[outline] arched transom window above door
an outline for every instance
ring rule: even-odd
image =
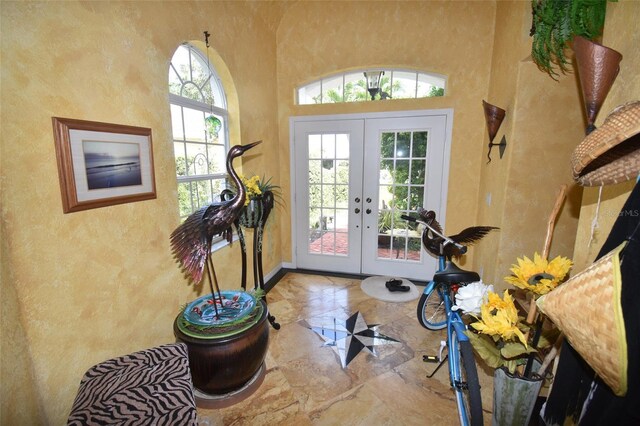
[[[438,74],[400,69],[377,69],[375,70],[363,70],[334,74],[311,82],[298,87],[296,91],[297,95],[296,103],[300,105],[353,102],[383,99],[405,99],[444,96],[446,83],[446,77]],[[372,76],[379,75],[379,90],[375,93],[369,90]]]

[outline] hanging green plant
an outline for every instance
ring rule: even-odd
[[[592,40],[600,36],[604,25],[607,0],[532,0],[532,9],[533,19],[531,33],[533,38],[532,47],[532,58],[541,70],[547,73],[554,79],[559,74],[553,69],[556,65],[563,73],[567,71],[569,62],[565,53],[568,43],[577,35]]]

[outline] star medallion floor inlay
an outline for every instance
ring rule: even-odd
[[[377,331],[379,324],[367,324],[360,312],[356,312],[345,321],[343,321],[333,318],[326,320],[311,319],[306,321],[306,326],[312,330],[322,338],[325,342],[324,346],[329,346],[337,353],[340,359],[342,367],[345,368],[363,349],[367,349],[372,355],[377,356],[376,346],[380,346],[401,343],[397,340],[382,334]]]

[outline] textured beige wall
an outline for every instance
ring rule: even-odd
[[[483,122],[483,155],[480,171],[480,185],[478,201],[478,215],[477,224],[501,227],[505,213],[505,200],[507,193],[507,181],[511,170],[510,166],[515,144],[513,136],[514,111],[520,63],[529,53],[531,45],[527,27],[531,21],[530,6],[524,2],[497,2],[497,8],[494,47],[492,54],[492,71],[490,83],[485,100],[505,110],[506,114],[493,143],[499,143],[504,135],[507,139],[507,146],[504,156],[500,160],[498,147],[494,147],[491,152],[492,161],[487,164],[488,145],[489,139],[485,124]],[[496,272],[498,250],[504,230],[498,232],[494,232],[485,237],[475,250],[475,263],[477,270],[481,271],[484,280],[489,283],[501,282],[502,275]],[[481,102],[477,102],[477,109],[482,110]]]
[[[168,236],[178,223],[166,80],[168,63],[175,48],[185,40],[201,40],[204,29],[212,32],[212,45],[236,85],[235,105],[242,121],[233,124],[235,143],[262,139],[266,142],[244,161],[244,172],[270,175],[283,186],[285,205],[278,208],[269,224],[265,245],[265,271],[270,271],[283,260],[291,260],[289,200],[289,116],[439,108],[454,108],[452,159],[447,227],[452,233],[474,222],[503,226],[509,231],[484,241],[475,254],[487,253],[475,263],[500,279],[516,256],[541,248],[543,230],[557,187],[568,172],[566,161],[546,156],[582,139],[560,126],[549,105],[557,111],[579,110],[569,82],[555,83],[528,63],[529,2],[376,2],[373,8],[369,2],[64,2],[5,2],[0,2],[1,84],[2,247],[1,424],[61,424],[66,417],[84,370],[105,359],[173,340],[171,323],[180,305],[197,295],[182,277],[169,251]],[[152,127],[158,199],[62,215],[51,123],[51,115]],[[438,72],[449,76],[448,95],[444,98],[301,107],[293,105],[295,86],[328,73],[367,66],[393,66]],[[632,30],[640,19],[640,2],[626,0],[609,4],[604,43],[624,53],[623,67],[599,118],[600,123],[610,109],[640,93],[639,33]],[[504,158],[485,166],[487,137],[481,105],[482,98],[507,107],[507,119],[497,137],[505,133],[510,144]],[[597,192],[585,190],[575,251],[576,260],[594,256],[597,248],[585,249]],[[239,281],[238,244],[216,253],[215,262],[223,282]],[[617,211],[629,189],[623,185],[606,190],[601,211]],[[554,246],[570,240],[571,214]],[[493,192],[491,209],[484,204],[486,192]],[[544,155],[536,147],[548,144],[554,149]],[[524,231],[523,245],[509,245]],[[601,216],[601,233],[610,227]],[[533,207],[527,198],[539,200]]]
[[[542,72],[531,61],[525,61],[518,65],[519,78],[514,109],[513,129],[511,137],[513,150],[510,163],[510,172],[506,182],[505,201],[496,268],[496,284],[504,285],[501,279],[510,273],[509,268],[522,254],[532,258],[534,252],[542,253],[544,245],[548,220],[554,206],[557,193],[562,184],[572,185],[569,164],[569,160],[576,143],[583,135],[579,99],[574,80],[567,75],[555,82]],[[573,208],[574,196],[565,202],[555,227],[549,256],[563,255],[571,258],[578,220],[577,209]]]
[[[623,55],[619,73],[606,99],[596,120],[596,127],[600,125],[611,111],[617,106],[627,102],[640,100],[640,37],[640,33],[637,29],[637,24],[640,20],[640,2],[632,0],[621,0],[617,3],[607,3],[607,14],[602,43],[607,46],[616,50]],[[633,181],[625,183],[604,187],[602,193],[600,208],[598,218],[598,226],[591,241],[591,224],[596,215],[599,192],[598,188],[585,188],[580,215],[580,219],[575,248],[575,261],[574,272],[579,272],[591,263],[595,258],[607,237],[615,220],[634,185]]]
[[[552,257],[559,254],[571,257],[578,220],[578,206],[580,199],[580,190],[571,184],[569,158],[576,143],[583,135],[582,117],[575,78],[572,74],[562,75],[555,81],[540,71],[530,59],[531,39],[529,35],[531,24],[530,4],[523,2],[498,2],[497,8],[495,45],[493,56],[489,102],[506,109],[506,118],[494,141],[498,142],[506,134],[507,146],[504,158],[500,161],[496,147],[492,152],[492,163],[482,165],[478,223],[498,226],[502,229],[488,238],[477,259],[477,268],[483,271],[484,279],[499,288],[507,288],[503,281],[515,259],[524,255],[531,257],[535,251],[541,252],[544,244],[548,219],[553,208],[558,190],[562,184],[570,185],[568,196],[557,222],[550,251]],[[484,142],[489,143],[485,132]]]
[[[170,253],[169,234],[178,224],[173,156],[167,88],[168,62],[180,42],[202,39],[203,30],[212,32],[212,44],[234,79],[241,122],[232,124],[237,130],[232,144],[262,139],[265,143],[244,161],[246,171],[278,176],[279,169],[276,91],[275,30],[283,6],[262,2],[5,2],[0,3],[2,72],[1,122],[2,136],[2,424],[61,424],[66,419],[83,372],[99,361],[174,340],[171,325],[180,305],[197,296],[182,276]],[[57,116],[148,127],[152,128],[157,199],[63,215],[50,117]],[[218,275],[228,288],[239,285],[238,244],[216,253],[214,263],[219,266]],[[279,239],[267,236],[265,271],[269,271],[280,264]],[[273,220],[267,233],[279,234],[277,220]]]
[[[447,230],[452,233],[472,224],[476,219],[478,180],[481,165],[484,119],[480,105],[487,92],[492,48],[495,8],[495,2],[330,2],[300,2],[291,6],[283,18],[277,34],[278,62],[278,87],[281,164],[288,169],[289,155],[289,120],[290,116],[354,113],[378,111],[454,108],[449,190],[446,223]],[[334,72],[380,66],[408,68],[439,73],[448,76],[446,97],[436,98],[306,106],[294,106],[295,87]],[[291,260],[291,233],[284,225],[281,230],[284,261]],[[281,176],[288,197],[289,188],[287,176]]]

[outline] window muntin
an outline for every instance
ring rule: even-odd
[[[172,94],[204,103],[209,106],[212,105],[227,110],[226,99],[219,77],[216,74],[214,69],[211,65],[207,66],[207,59],[203,57],[197,49],[190,45],[184,44],[177,49],[170,64],[169,73],[169,89]]]
[[[169,68],[169,91],[173,141],[176,166],[176,176],[178,184],[178,204],[180,216],[182,220],[201,207],[212,203],[227,185],[227,175],[225,165],[225,157],[228,150],[228,115],[226,99],[220,80],[213,68],[196,48],[186,43],[176,49]]]
[[[317,104],[367,101],[371,99],[366,87],[366,79],[363,74],[367,70],[331,75],[297,88],[297,103],[301,105],[310,104]],[[446,84],[446,77],[437,74],[398,69],[386,70],[380,82],[381,92],[376,98],[384,97],[395,99],[420,98],[438,96],[443,96]]]

